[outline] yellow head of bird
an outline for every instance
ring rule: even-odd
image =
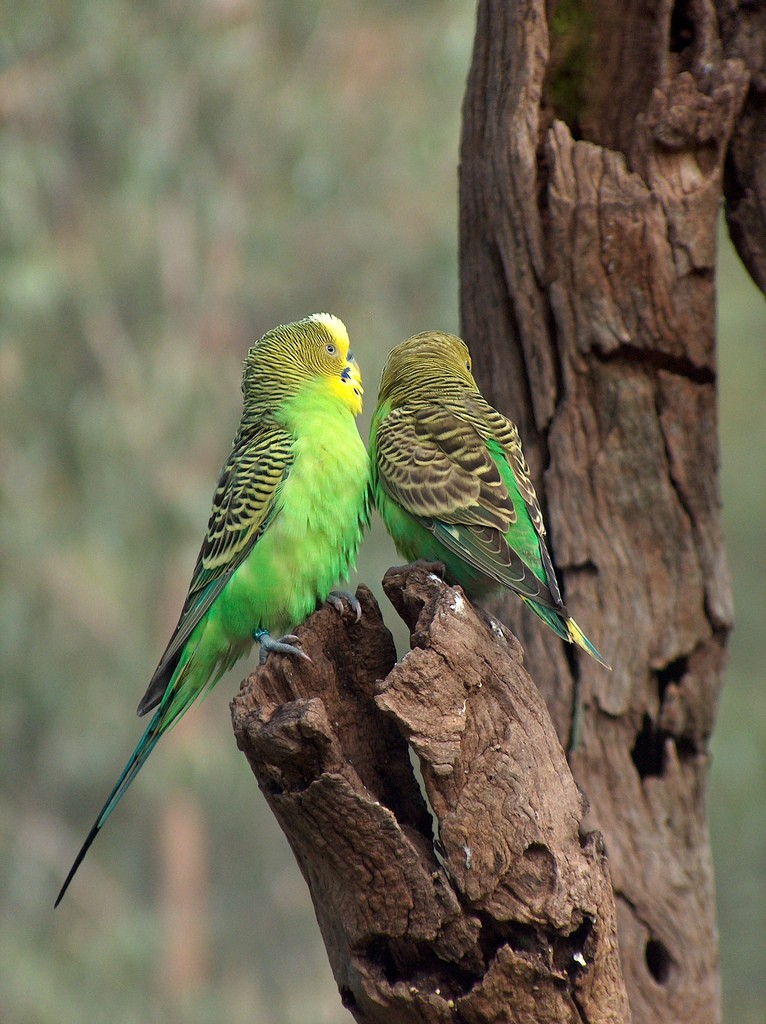
[[[361,412],[363,390],[360,370],[351,350],[346,327],[340,319],[330,314],[316,313],[296,322],[280,326],[268,332],[250,349],[245,363],[242,387],[246,402],[284,398],[298,391],[310,380],[322,380],[355,416]]]

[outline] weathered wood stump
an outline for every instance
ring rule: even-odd
[[[330,961],[344,1003],[359,1021],[431,1022],[444,1021],[624,1022],[630,1019],[617,948],[614,900],[600,835],[582,832],[583,803],[542,698],[524,668],[519,644],[503,625],[473,609],[459,588],[450,588],[424,565],[390,570],[383,586],[411,630],[412,649],[397,665],[393,642],[368,589],[358,590],[364,613],[358,623],[326,606],[297,631],[312,664],[273,656],[247,679],[232,705],[236,737],[294,852],[310,890]],[[412,764],[420,766],[422,790]]]

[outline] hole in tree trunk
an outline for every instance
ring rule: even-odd
[[[665,733],[656,727],[649,714],[645,712],[641,729],[637,735],[635,743],[631,751],[631,757],[642,779],[651,776],[659,777],[663,774],[665,766]]]
[[[353,991],[347,986],[341,986],[339,992],[342,1004],[345,1008],[350,1009],[354,1008],[357,1004]]]
[[[681,53],[693,44],[695,37],[695,25],[687,0],[679,0],[674,6],[671,17],[669,48],[672,53]]]
[[[662,702],[667,686],[671,683],[679,684],[688,672],[689,657],[682,656],[667,664],[664,668],[657,671],[656,676],[660,700]]]
[[[648,970],[654,979],[660,984],[664,984],[668,979],[671,968],[671,958],[669,952],[661,941],[654,939],[649,939],[646,944],[645,951],[645,958]]]

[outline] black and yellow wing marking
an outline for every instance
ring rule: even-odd
[[[471,423],[442,407],[429,406],[415,409],[404,407],[392,411],[379,426],[376,440],[379,475],[386,492],[413,516],[452,522],[484,524],[502,530],[507,528],[515,513],[508,501],[508,495],[497,466]]]
[[[404,406],[392,411],[377,428],[376,445],[379,479],[388,496],[427,527],[446,548],[498,583],[557,611],[563,604],[544,540],[545,529],[540,509],[514,424],[488,405],[480,395],[469,394],[440,405]]]
[[[294,458],[291,438],[282,428],[273,425],[236,438],[232,452],[223,469],[214,497],[206,534],[199,553],[186,599],[178,624],[138,707],[138,715],[144,715],[158,704],[164,695],[187,640],[232,575],[246,558],[279,508],[279,491],[289,473]]]

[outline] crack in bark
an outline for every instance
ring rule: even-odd
[[[640,365],[656,371],[661,370],[677,376],[683,377],[697,384],[704,385],[716,384],[717,374],[708,366],[700,366],[685,356],[676,356],[664,351],[642,347],[622,341],[617,348],[609,352],[594,350],[594,357],[604,364],[621,363],[628,365]]]

